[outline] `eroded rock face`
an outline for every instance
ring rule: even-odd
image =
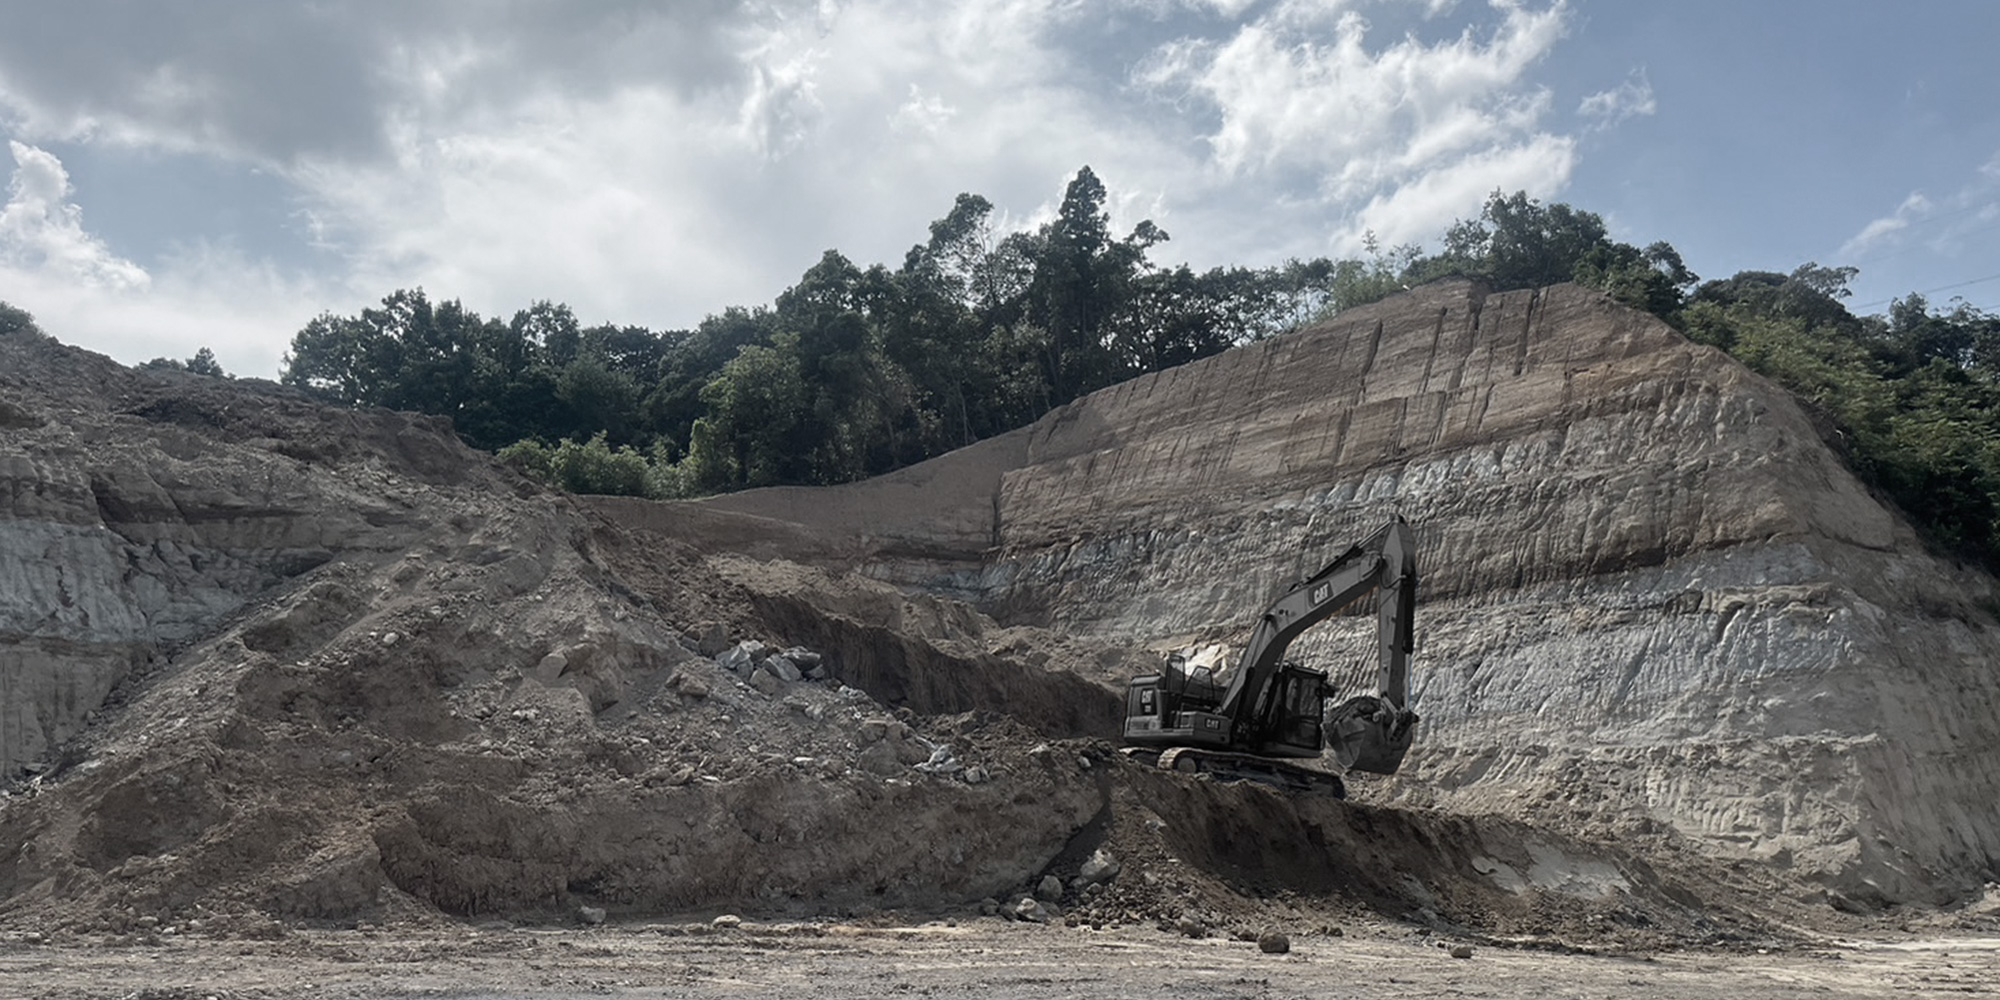
[[[1931,899],[1959,892],[2000,870],[2000,670],[1994,580],[1928,554],[1907,525],[1855,481],[1795,400],[1718,352],[1690,343],[1662,323],[1575,286],[1491,295],[1468,283],[1444,283],[1344,315],[1329,324],[1109,388],[1054,412],[1028,430],[874,482],[809,495],[780,489],[705,501],[700,516],[718,522],[750,516],[817,540],[807,557],[970,598],[1002,620],[1164,645],[1194,638],[1240,637],[1274,593],[1395,513],[1417,526],[1424,574],[1416,681],[1425,726],[1403,776],[1379,793],[1469,811],[1499,810],[1610,837],[1671,830],[1718,854],[1771,860],[1865,900]],[[1370,621],[1345,618],[1317,629],[1294,650],[1348,675],[1366,654]]]
[[[51,747],[69,737],[128,672],[172,653],[277,584],[341,555],[396,552],[436,517],[424,509],[427,488],[477,472],[467,452],[425,419],[405,414],[326,411],[268,383],[223,384],[183,374],[131,372],[99,356],[24,337],[11,338],[0,374],[0,399],[24,416],[0,429],[0,613],[0,775],[46,759]],[[382,456],[372,468],[335,468],[342,456],[367,451]],[[219,450],[217,438],[243,445]]]

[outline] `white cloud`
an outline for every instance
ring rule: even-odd
[[[1338,253],[1359,254],[1366,234],[1372,232],[1384,247],[1433,240],[1457,219],[1474,215],[1491,191],[1526,191],[1532,198],[1547,198],[1566,188],[1577,161],[1575,139],[1539,133],[1519,143],[1485,149],[1372,198],[1333,239]]]
[[[1618,87],[1586,96],[1579,104],[1578,115],[1593,121],[1596,128],[1606,128],[1634,117],[1649,116],[1657,113],[1657,102],[1650,82],[1642,68],[1636,71]]]
[[[899,260],[961,191],[981,192],[999,204],[1002,226],[1051,210],[1069,174],[1089,162],[1114,184],[1116,222],[1127,227],[1158,200],[1157,176],[1192,166],[1140,126],[1105,120],[1090,95],[1064,82],[1070,72],[1038,38],[1069,14],[1061,5],[1020,0],[988,0],[955,6],[944,16],[915,17],[894,5],[855,3],[830,18],[784,20],[744,42],[755,80],[741,96],[633,86],[602,97],[578,98],[553,90],[494,114],[428,117],[421,108],[391,131],[391,155],[379,163],[318,163],[296,172],[328,244],[345,248],[354,267],[350,284],[387,289],[420,285],[489,314],[524,307],[531,297],[567,300],[587,319],[665,327],[688,325],[726,306],[767,302],[831,247],[863,263]]]
[[[1907,195],[1890,213],[1870,220],[1840,246],[1837,254],[1851,263],[1865,263],[1920,248],[1948,258],[1959,255],[1975,236],[1990,231],[1995,221],[2000,219],[2000,153],[1973,169],[1973,176],[1951,193],[1935,197],[1919,191]]]
[[[67,172],[58,158],[41,149],[11,140],[9,144],[15,167],[6,204],[0,211],[0,261],[12,271],[42,273],[95,290],[121,291],[144,288],[151,279],[144,269],[113,254],[102,242],[83,230],[81,207],[67,200],[73,193]]]
[[[1314,175],[1326,199],[1344,203],[1378,196],[1455,156],[1481,157],[1489,150],[1519,138],[1547,108],[1546,97],[1523,83],[1524,73],[1564,36],[1568,10],[1561,4],[1534,11],[1509,3],[1494,3],[1501,22],[1488,39],[1468,28],[1456,37],[1430,43],[1411,36],[1371,48],[1369,21],[1353,9],[1314,18],[1299,4],[1285,3],[1221,41],[1188,40],[1163,47],[1139,78],[1154,89],[1179,85],[1214,105],[1221,122],[1209,138],[1214,164],[1226,174],[1290,173]]]
[[[395,288],[417,287],[499,316],[541,297],[569,302],[587,321],[682,327],[726,306],[767,302],[831,247],[862,263],[896,262],[961,191],[987,195],[1003,228],[1046,220],[1075,169],[1088,163],[1110,187],[1115,228],[1152,217],[1175,236],[1156,256],[1206,266],[1355,250],[1363,228],[1395,241],[1430,239],[1496,188],[1557,195],[1575,167],[1577,144],[1543,126],[1554,97],[1529,74],[1566,32],[1569,8],[1497,1],[1458,13],[1485,25],[1454,31],[1448,2],[1409,9],[1427,34],[1375,34],[1350,0],[1130,0],[1107,8],[1064,0],[979,0],[921,7],[887,0],[706,5],[604,4],[575,19],[528,6],[469,19],[453,0],[402,7],[379,24],[336,7],[257,14],[276,39],[328,36],[298,67],[205,39],[167,14],[145,15],[182,48],[171,52],[140,36],[106,39],[87,66],[21,56],[23,41],[0,41],[0,116],[23,134],[41,130],[147,150],[176,150],[262,168],[294,185],[309,242],[338,265],[306,278],[207,244],[144,265],[153,285],[97,304],[58,288],[46,263],[34,265],[46,328],[65,338],[128,329],[218,332],[171,348],[135,348],[120,357],[184,356],[208,342],[230,367],[255,368],[226,338],[261,338],[269,375],[288,336],[319,310],[352,311]],[[75,226],[73,243],[118,259]]]
[[[794,52],[765,52],[752,55],[753,83],[742,104],[740,126],[754,147],[766,158],[776,159],[799,149],[809,141],[824,108],[816,95],[816,79],[824,53],[814,47]]]
[[[1913,192],[1905,198],[1891,214],[1872,220],[1840,247],[1840,255],[1850,255],[1866,252],[1892,235],[1907,229],[1913,219],[1929,214],[1934,206],[1922,192]]]
[[[944,102],[939,95],[925,92],[918,84],[911,83],[909,97],[891,116],[891,124],[900,132],[918,132],[934,136],[946,125],[957,112],[956,108]]]
[[[282,275],[269,265],[223,247],[197,243],[180,247],[150,271],[118,256],[83,227],[81,208],[68,200],[73,193],[63,163],[47,151],[15,141],[9,146],[16,164],[5,209],[0,209],[0,287],[9,303],[33,313],[42,328],[68,342],[82,344],[131,364],[161,356],[187,358],[202,346],[212,347],[226,369],[261,375],[274,374],[288,337],[310,316],[301,312],[301,304],[326,298],[307,281]]]

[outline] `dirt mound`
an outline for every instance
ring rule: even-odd
[[[335,561],[183,654],[127,695],[127,706],[64,748],[64,765],[0,809],[0,835],[25,847],[0,867],[8,918],[46,928],[125,933],[167,926],[237,930],[269,918],[380,921],[414,910],[566,920],[580,907],[650,913],[743,907],[772,912],[866,906],[933,906],[1001,891],[1038,868],[1103,805],[1097,781],[1020,753],[1033,735],[1001,721],[967,716],[934,741],[860,691],[833,679],[758,687],[698,654],[650,605],[619,594],[589,555],[565,544],[574,527],[547,496],[480,527],[431,537],[425,546],[376,567]],[[955,766],[924,771],[943,746]]]
[[[35,738],[14,743],[13,785],[0,807],[0,838],[19,847],[0,860],[0,919],[46,931],[267,933],[274,920],[379,921],[434,914],[573,917],[580,907],[651,914],[727,907],[769,911],[940,905],[1000,892],[1043,866],[1103,805],[1099,781],[1024,753],[1045,738],[992,714],[956,716],[946,733],[840,679],[899,675],[868,663],[875,649],[894,647],[912,684],[929,664],[967,670],[1020,664],[820,616],[813,600],[764,615],[775,599],[677,545],[631,549],[596,527],[565,497],[541,491],[458,444],[441,422],[382,411],[328,409],[279,386],[136,372],[38,338],[0,341],[0,398],[14,415],[0,433],[0,470],[7,477],[0,531],[13,591],[0,586],[0,626],[11,679],[32,666],[49,684],[9,688],[8,716],[41,719]],[[785,649],[836,637],[815,680],[771,661],[734,671],[696,650],[715,637]],[[1009,701],[1005,688],[981,681],[977,702]],[[821,580],[831,602],[846,599],[837,581]],[[628,584],[612,566],[641,567]]]

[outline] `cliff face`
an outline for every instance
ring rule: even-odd
[[[1331,323],[1107,389],[1054,412],[1029,429],[872,482],[824,491],[774,490],[714,499],[696,508],[719,537],[760,524],[765,539],[812,538],[793,555],[971,599],[1003,620],[1159,645],[1240,636],[1277,591],[1394,513],[1416,525],[1423,567],[1416,686],[1425,727],[1404,774],[1377,794],[1461,810],[1515,813],[1605,836],[1684,835],[1713,853],[1767,860],[1823,880],[1843,905],[1950,895],[2000,873],[2000,646],[1993,579],[1929,555],[1904,521],[1867,494],[1790,395],[1647,316],[1574,286],[1491,295],[1468,283],[1445,283],[1343,315]],[[1315,631],[1294,651],[1344,672],[1363,656],[1366,619],[1340,619]]]
[[[50,748],[74,734],[127,674],[167,657],[242,609],[252,597],[342,554],[391,552],[408,544],[421,528],[425,484],[477,473],[467,454],[424,418],[392,413],[325,413],[290,393],[177,374],[140,375],[87,352],[26,343],[9,345],[0,390],[9,417],[0,436],[0,597],[0,774],[49,765]],[[365,451],[381,457],[358,476],[333,461]],[[382,490],[388,475],[414,475],[415,489]],[[225,457],[217,450],[217,438],[242,445]]]

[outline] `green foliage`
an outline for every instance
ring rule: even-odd
[[[1726,349],[1751,368],[1775,380],[1832,418],[1855,471],[1890,497],[1941,546],[2000,567],[2000,376],[1991,349],[2000,334],[1995,318],[1963,304],[1946,313],[1933,312],[1919,295],[1895,302],[1887,319],[1854,317],[1840,302],[1855,271],[1809,263],[1787,275],[1751,271],[1701,286],[1686,309],[1687,328],[1693,338]]]
[[[1676,323],[1686,293],[1698,280],[1671,245],[1659,241],[1642,248],[1611,240],[1601,216],[1560,203],[1545,206],[1520,191],[1510,195],[1492,192],[1479,219],[1457,221],[1446,235],[1441,253],[1431,257],[1411,256],[1402,273],[1405,287],[1451,275],[1475,276],[1500,291],[1574,282],[1603,290],[1620,301]],[[1386,270],[1378,256],[1375,272],[1379,275]]]
[[[146,370],[159,370],[182,371],[205,376],[223,378],[231,377],[218,363],[213,352],[209,347],[203,346],[191,357],[184,361],[165,357],[157,357],[141,364],[137,367]]]
[[[214,377],[227,378],[228,374],[217,361],[212,350],[206,346],[202,346],[186,363],[186,370],[193,374]]]
[[[1329,312],[1335,313],[1381,300],[1409,288],[1411,281],[1427,281],[1463,272],[1462,254],[1468,252],[1464,248],[1452,249],[1449,243],[1446,256],[1428,262],[1421,260],[1421,248],[1405,245],[1385,253],[1378,245],[1375,235],[1371,232],[1365,236],[1364,244],[1370,256],[1368,261],[1345,259],[1332,265],[1330,277],[1331,299]],[[1453,230],[1462,238],[1470,239],[1470,233],[1464,229],[1471,224],[1462,222]],[[1485,239],[1485,229],[1475,229],[1480,240]]]
[[[0,336],[21,335],[44,336],[35,323],[31,314],[4,301],[0,301]]]
[[[653,461],[630,446],[611,447],[602,432],[581,443],[565,438],[552,448],[536,440],[521,441],[500,450],[497,455],[501,460],[527,474],[573,493],[603,495],[656,496],[649,488],[649,480],[656,475]]]

